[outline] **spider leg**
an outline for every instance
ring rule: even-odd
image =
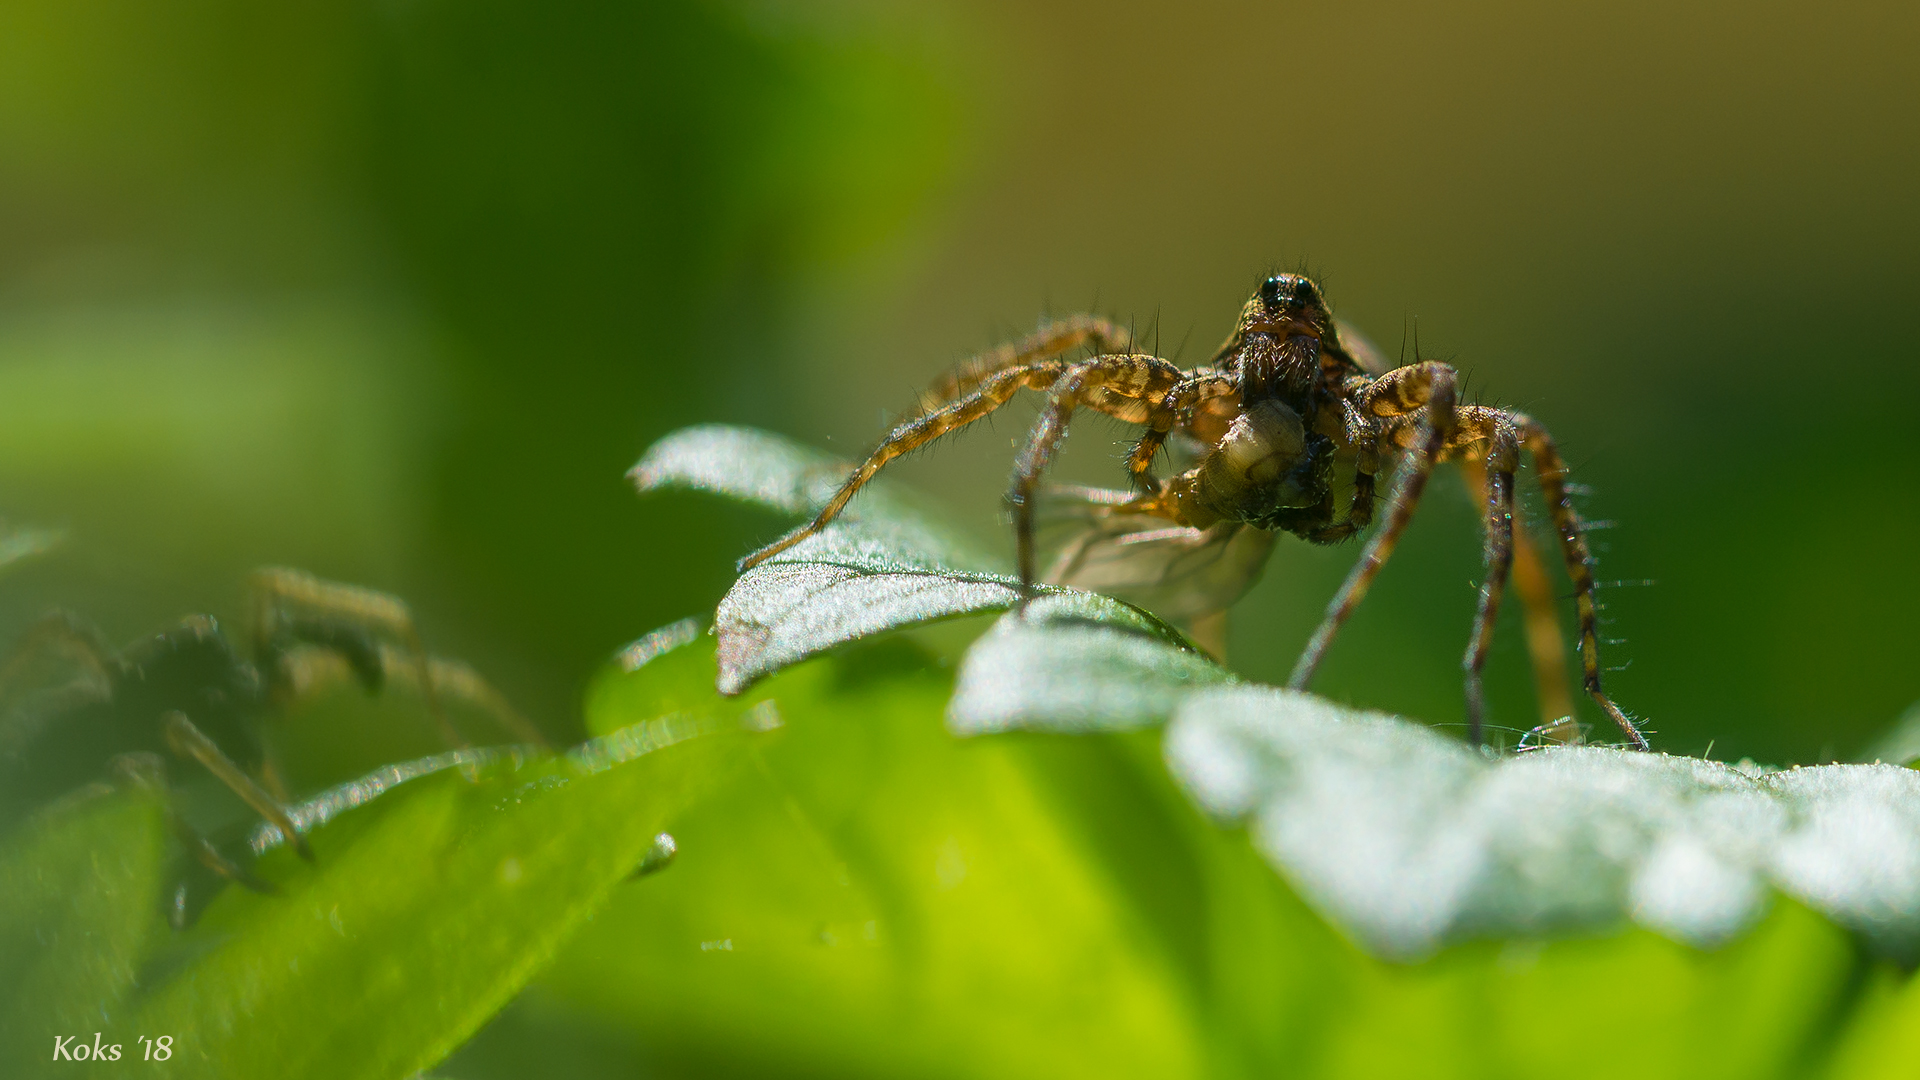
[[[964,396],[972,393],[991,376],[1005,370],[1055,360],[1081,346],[1091,347],[1099,354],[1125,353],[1130,350],[1131,336],[1126,330],[1105,319],[1089,315],[1073,315],[1049,323],[1026,338],[1005,344],[963,362],[922,393],[919,404],[922,415],[931,413]]]
[[[312,862],[315,858],[304,838],[295,828],[286,810],[276,799],[226,755],[180,711],[168,710],[161,719],[166,740],[174,752],[198,762],[263,817],[280,829],[303,859]]]
[[[1079,406],[1089,405],[1126,418],[1136,414],[1135,403],[1161,404],[1182,381],[1184,373],[1166,361],[1142,355],[1112,355],[1099,357],[1068,367],[1050,387],[1049,401],[1016,463],[1007,498],[1014,510],[1018,568],[1023,592],[1030,593],[1037,579],[1035,564],[1033,494],[1039,479],[1068,432],[1072,415]]]
[[[740,560],[738,567],[743,572],[817,533],[838,516],[852,498],[887,463],[947,433],[977,421],[1008,403],[1021,387],[1042,389],[1054,383],[1063,365],[1050,361],[1027,367],[1005,369],[984,379],[977,389],[935,411],[896,426],[890,434],[846,480],[812,521]]]
[[[1524,628],[1535,685],[1536,700],[1542,727],[1550,727],[1570,718],[1574,710],[1567,682],[1564,648],[1555,597],[1531,531],[1521,523],[1512,531],[1513,553],[1511,584],[1523,607]],[[1460,457],[1457,461],[1470,491],[1479,499],[1489,495],[1484,463],[1476,457]]]
[[[1397,369],[1376,381],[1363,409],[1375,417],[1395,417],[1423,410],[1407,455],[1400,465],[1390,494],[1383,526],[1369,538],[1360,558],[1337,593],[1290,675],[1288,687],[1304,691],[1336,634],[1358,606],[1395,547],[1417,507],[1433,468],[1455,430],[1457,374],[1450,367],[1432,361]]]
[[[1471,637],[1463,661],[1469,742],[1476,747],[1481,744],[1485,711],[1483,671],[1493,638],[1498,611],[1513,560],[1514,539],[1513,516],[1514,475],[1519,459],[1519,439],[1508,417],[1496,410],[1462,409],[1460,435],[1477,442],[1485,440],[1483,476],[1485,480],[1484,553],[1486,572],[1479,592]]]
[[[842,512],[852,497],[888,463],[943,435],[977,421],[1007,404],[1020,388],[1046,389],[1054,385],[1070,367],[1062,362],[1050,360],[1023,367],[1006,368],[985,378],[974,391],[926,415],[899,424],[847,479],[812,521],[742,559],[737,567],[743,572],[817,533]],[[1157,358],[1121,355],[1086,361],[1072,367],[1091,368],[1114,367],[1114,379],[1099,382],[1100,394],[1084,403],[1127,420],[1138,409],[1141,392],[1132,388],[1123,372],[1136,368],[1173,373],[1174,379],[1160,379],[1169,383],[1178,379],[1178,368]]]
[[[1569,471],[1547,431],[1529,417],[1516,413],[1510,415],[1521,440],[1533,459],[1538,481],[1554,519],[1566,568],[1574,587],[1580,638],[1579,644],[1585,690],[1615,722],[1637,750],[1652,749],[1644,733],[1602,690],[1594,583],[1591,569],[1592,559],[1580,517],[1570,501],[1565,481]]]
[[[467,663],[434,655],[428,659],[428,671],[438,700],[463,702],[487,714],[499,728],[521,741],[543,747],[549,745],[543,733],[515,709],[503,694]],[[330,647],[306,645],[292,648],[281,654],[279,671],[287,697],[302,699],[351,680],[364,683],[357,658]],[[416,693],[422,692],[411,657],[388,642],[371,643],[375,662],[384,679],[399,683]]]
[[[216,874],[263,895],[275,895],[280,891],[274,886],[254,876],[222,854],[179,813],[172,791],[166,780],[164,763],[158,755],[145,752],[121,754],[112,760],[111,770],[120,785],[151,790],[160,796],[168,826],[196,862]],[[183,902],[177,902],[171,913],[175,930],[184,930],[188,922]],[[179,895],[184,899],[186,886],[183,881]]]
[[[1150,472],[1152,464],[1177,424],[1193,409],[1210,400],[1238,393],[1238,387],[1230,377],[1209,372],[1188,375],[1170,390],[1159,404],[1151,409],[1141,421],[1147,428],[1128,455],[1126,467],[1136,491],[1152,491],[1158,486]]]
[[[298,570],[269,567],[255,572],[251,579],[254,602],[253,639],[256,660],[278,696],[288,691],[285,657],[301,643],[329,648],[344,656],[368,690],[377,690],[387,668],[381,659],[376,633],[384,632],[403,644],[429,711],[448,746],[460,748],[470,745],[444,712],[430,674],[430,662],[409,607],[399,598],[369,589],[325,581]]]

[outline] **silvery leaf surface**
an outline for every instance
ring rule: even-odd
[[[1783,770],[1597,747],[1563,747],[1492,759],[1418,724],[1382,714],[1352,711],[1308,695],[1262,688],[1234,687],[1197,692],[1180,702],[1164,741],[1167,764],[1195,800],[1219,820],[1248,823],[1259,851],[1319,910],[1372,952],[1397,959],[1419,959],[1451,941],[1480,936],[1524,936],[1633,922],[1699,947],[1723,943],[1758,921],[1776,889],[1852,928],[1890,954],[1911,957],[1920,946],[1920,773],[1887,765],[1835,765]]]
[[[1117,730],[1166,721],[1182,698],[1196,689],[1238,681],[1225,669],[1152,617],[1106,598],[1082,593],[1038,598],[1021,614],[1009,613],[971,647],[963,660],[948,713],[948,727],[957,734],[970,735],[1018,729],[1061,731]]]

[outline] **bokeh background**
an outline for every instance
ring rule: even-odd
[[[1422,352],[1454,361],[1484,398],[1533,411],[1560,439],[1605,530],[1598,538],[1616,692],[1674,752],[1801,762],[1858,754],[1920,694],[1914,449],[1920,281],[1920,14],[1897,4],[1288,4],[720,2],[545,5],[392,0],[358,4],[13,0],[0,7],[0,515],[68,531],[65,546],[0,578],[0,635],[61,604],[125,641],[192,610],[238,616],[247,569],[283,563],[408,596],[435,650],[466,656],[556,736],[577,735],[580,688],[618,645],[718,599],[734,559],[787,524],[690,496],[636,497],[622,475],[654,437],[695,421],[753,423],[855,454],[944,367],[1058,313],[1090,307],[1154,329],[1165,353],[1204,360],[1260,273],[1305,265],[1321,276],[1339,312],[1393,352],[1416,325]],[[1317,686],[1331,695],[1453,725],[1480,545],[1463,488],[1444,482],[1329,661]],[[1357,551],[1286,544],[1232,621],[1234,665],[1253,677],[1280,679]],[[1030,408],[898,467],[902,479],[939,493],[965,527],[1004,545],[998,497]],[[1518,624],[1506,626],[1492,673],[1496,723],[1534,722]],[[1091,421],[1075,437],[1065,476],[1110,482],[1126,431]]]

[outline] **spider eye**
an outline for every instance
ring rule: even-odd
[[[1265,280],[1260,287],[1259,296],[1263,303],[1270,306],[1278,306],[1286,295],[1285,284],[1285,277],[1276,275]]]
[[[1321,304],[1321,298],[1316,287],[1309,279],[1302,277],[1295,277],[1292,298],[1294,305],[1298,307],[1317,306]]]

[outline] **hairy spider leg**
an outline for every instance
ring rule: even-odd
[[[1478,595],[1472,631],[1463,661],[1469,744],[1481,745],[1485,712],[1484,669],[1493,638],[1499,608],[1512,563],[1514,543],[1513,512],[1514,475],[1519,463],[1519,440],[1509,416],[1497,410],[1481,408],[1460,409],[1457,440],[1462,444],[1484,440],[1485,499],[1483,560],[1487,568]]]
[[[1005,406],[1022,387],[1041,391],[1052,386],[1070,366],[1056,359],[1003,370],[986,377],[977,389],[935,411],[897,425],[861,465],[857,467],[812,521],[740,560],[738,570],[748,570],[822,530],[886,464],[950,432],[968,425]],[[1122,417],[1138,403],[1104,397],[1086,402],[1091,407]]]
[[[1090,315],[1071,315],[1049,323],[1025,338],[1005,344],[962,362],[921,394],[920,411],[924,416],[974,391],[992,375],[1011,368],[1026,367],[1058,358],[1077,348],[1090,347],[1098,354],[1127,353],[1131,348],[1131,335],[1124,329],[1105,319]]]
[[[409,607],[395,596],[368,589],[322,580],[299,570],[269,567],[256,571],[251,578],[253,597],[253,642],[257,662],[276,690],[284,690],[281,661],[294,644],[304,643],[321,645],[341,651],[372,690],[385,667],[377,667],[379,648],[371,639],[370,630],[383,630],[403,643],[417,678],[425,703],[446,744],[455,749],[471,745],[450,721],[436,693],[428,656]],[[320,614],[318,619],[296,616],[295,607]]]
[[[1584,689],[1615,722],[1637,750],[1652,749],[1644,733],[1602,689],[1596,607],[1591,554],[1584,536],[1584,526],[1570,499],[1565,480],[1569,471],[1548,432],[1530,417],[1517,413],[1510,414],[1521,440],[1533,460],[1538,481],[1554,521],[1569,578],[1573,582],[1580,635],[1579,649],[1582,659]]]
[[[818,532],[836,517],[854,496],[885,464],[947,433],[981,419],[1005,405],[1022,386],[1042,390],[1056,379],[1061,365],[1050,360],[1032,366],[1003,370],[984,379],[977,389],[936,410],[896,426],[882,442],[846,480],[812,521],[740,560],[738,570],[748,570]]]
[[[1574,711],[1564,655],[1564,645],[1554,593],[1532,533],[1522,522],[1516,522],[1513,538],[1512,588],[1521,601],[1524,617],[1523,624],[1535,686],[1536,700],[1542,728],[1550,728],[1570,719]],[[1487,497],[1487,479],[1484,465],[1477,457],[1463,456],[1455,459],[1476,501]]]
[[[312,863],[314,856],[304,838],[294,827],[290,816],[284,806],[226,755],[179,710],[169,710],[161,717],[167,743],[176,753],[197,761],[264,818],[279,828],[303,859]]]
[[[277,895],[279,891],[275,886],[258,878],[224,856],[179,813],[172,790],[166,780],[164,762],[158,755],[145,752],[134,752],[116,756],[111,763],[111,770],[123,784],[152,791],[159,796],[169,828],[198,863],[214,873],[263,895]],[[184,909],[177,905],[172,911],[170,920],[176,929],[185,929]]]
[[[1416,509],[1435,464],[1451,436],[1455,422],[1456,373],[1445,364],[1425,362],[1393,370],[1370,386],[1364,411],[1378,417],[1394,417],[1422,411],[1411,446],[1398,469],[1382,527],[1370,537],[1359,560],[1342,585],[1292,671],[1287,685],[1294,690],[1305,690],[1335,635],[1364,597],[1371,584],[1391,554]]]
[[[1188,375],[1168,392],[1158,407],[1152,409],[1142,421],[1147,427],[1128,455],[1126,466],[1135,491],[1148,492],[1156,490],[1159,482],[1151,475],[1151,466],[1175,427],[1184,422],[1194,409],[1210,400],[1238,394],[1238,386],[1230,376],[1212,372],[1197,372]]]
[[[1107,355],[1069,366],[1050,387],[1048,404],[1031,433],[1028,444],[1017,459],[1007,498],[1014,511],[1018,570],[1023,593],[1030,594],[1037,579],[1035,564],[1033,497],[1035,487],[1068,432],[1073,413],[1082,405],[1107,406],[1103,411],[1139,414],[1137,409],[1126,409],[1106,400],[1106,394],[1151,406],[1162,403],[1183,380],[1183,372],[1168,361],[1145,355]]]

